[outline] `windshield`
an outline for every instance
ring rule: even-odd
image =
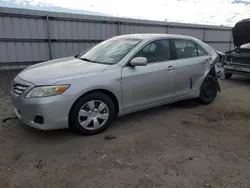
[[[90,62],[98,63],[109,64],[114,64],[118,62],[127,54],[138,44],[142,41],[139,39],[123,38],[121,39],[111,39],[103,42],[97,45],[88,51],[83,55],[79,58]]]
[[[240,48],[249,49],[250,49],[250,43],[246,43],[248,44],[244,44],[240,46]]]

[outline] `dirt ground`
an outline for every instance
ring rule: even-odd
[[[113,126],[104,133],[93,136],[81,136],[73,133],[68,130],[52,131],[39,131],[22,124],[15,118],[2,123],[3,118],[14,117],[9,96],[9,85],[16,72],[0,72],[0,82],[1,87],[0,96],[0,188],[11,187],[20,187],[27,188],[31,187],[52,188],[58,187],[67,188],[79,187],[94,188],[100,187],[107,188],[153,188],[157,187],[166,188],[250,188],[250,102],[249,98],[250,90],[250,78],[235,76],[230,80],[224,80],[220,81],[222,89],[214,103],[207,106],[201,105],[193,100],[184,101],[120,117]],[[103,139],[108,135],[117,136],[111,140]]]

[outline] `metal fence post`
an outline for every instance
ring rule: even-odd
[[[230,40],[229,51],[230,51],[232,46],[233,38],[233,33]]]
[[[117,35],[120,35],[121,31],[120,33],[120,21],[118,19],[117,24]]]
[[[203,39],[202,39],[204,43],[206,40],[206,28],[204,26],[203,31]]]
[[[166,25],[166,33],[169,34],[169,25]]]
[[[47,14],[46,18],[47,32],[48,45],[49,51],[49,58],[51,61],[52,57],[51,44],[50,27],[49,21],[49,17]]]

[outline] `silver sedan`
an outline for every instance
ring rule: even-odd
[[[26,124],[39,129],[45,130],[69,128],[80,133],[91,134],[99,133],[105,129],[114,121],[115,117],[141,110],[189,98],[198,98],[202,103],[207,104],[211,103],[216,97],[219,86],[214,70],[214,63],[218,60],[216,51],[211,47],[196,38],[178,35],[156,34],[133,34],[114,37],[97,45],[85,52],[75,56],[58,59],[34,65],[27,68],[18,74],[13,81],[11,93],[12,101],[16,115]]]

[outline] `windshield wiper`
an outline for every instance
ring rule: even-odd
[[[74,56],[74,57],[81,60],[90,62],[95,63],[95,61],[93,61],[87,58],[82,58],[78,56],[80,55],[78,55]]]
[[[95,63],[95,61],[93,61],[87,58],[78,58],[84,61],[92,62]]]
[[[93,63],[104,64],[108,64],[110,63],[102,62],[94,61],[87,58],[81,58],[77,56],[74,57],[77,58],[81,60]]]

